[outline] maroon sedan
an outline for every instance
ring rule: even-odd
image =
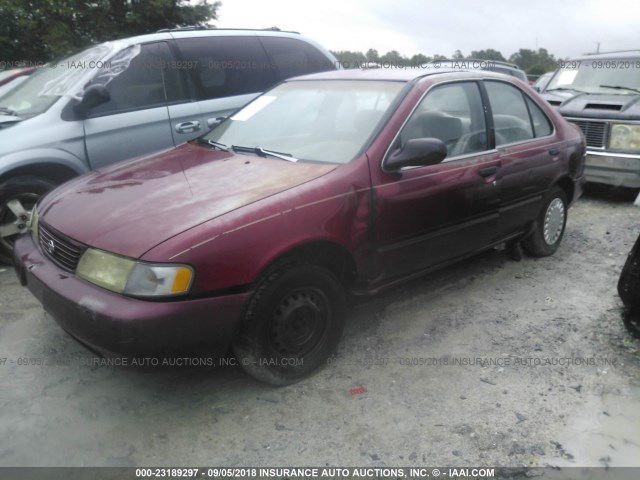
[[[21,237],[15,244],[16,269],[20,278],[66,331],[94,350],[107,354],[143,355],[178,351],[188,347],[232,347],[240,363],[256,378],[276,385],[295,382],[324,364],[339,342],[345,319],[347,293],[372,293],[506,242],[520,242],[531,256],[551,255],[558,248],[564,232],[568,208],[582,193],[584,145],[581,134],[519,80],[488,72],[353,70],[317,74],[288,80],[261,96],[202,138],[176,148],[95,171],[57,188],[40,202],[32,219],[32,234]]]

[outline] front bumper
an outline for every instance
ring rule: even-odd
[[[612,153],[587,150],[585,165],[585,175],[588,182],[601,183],[616,186],[632,188],[640,188],[640,155],[632,154]]]
[[[47,311],[64,330],[91,349],[108,356],[120,355],[135,356],[146,354],[172,354],[190,349],[201,348],[222,353],[228,348],[238,330],[244,306],[251,292],[210,298],[181,300],[168,302],[147,301],[126,297],[103,289],[62,270],[41,254],[28,234],[16,240],[14,247],[14,261],[16,272],[22,284],[26,285]]]

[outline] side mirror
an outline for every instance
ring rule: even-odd
[[[105,85],[95,84],[90,86],[85,90],[82,98],[79,103],[75,105],[74,110],[78,115],[85,116],[91,109],[110,101],[110,94]]]
[[[445,143],[439,139],[435,138],[416,138],[408,140],[402,150],[397,150],[390,155],[385,162],[384,166],[386,170],[398,170],[404,167],[415,166],[424,166],[438,164],[447,156],[447,149]]]

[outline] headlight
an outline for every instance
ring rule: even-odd
[[[609,148],[617,150],[636,152],[640,152],[640,125],[631,124],[613,123],[611,129],[611,135],[609,143]]]
[[[39,217],[37,208],[35,205],[32,210],[30,222],[30,227],[31,235],[33,240],[37,245],[39,241],[38,238]]]
[[[78,264],[76,271],[77,275],[86,280],[109,290],[127,295],[145,297],[173,296],[187,293],[191,286],[193,278],[193,271],[191,267],[184,265],[151,264],[138,261],[99,250],[90,248],[85,251]]]

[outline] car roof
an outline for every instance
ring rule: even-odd
[[[635,49],[633,50],[625,50],[617,51],[605,52],[590,54],[585,54],[571,59],[573,60],[595,60],[600,59],[623,58],[640,58],[640,49]]]
[[[430,77],[438,77],[445,76],[445,79],[481,79],[485,78],[494,79],[511,79],[516,78],[509,75],[483,70],[473,70],[426,67],[428,68],[384,68],[362,69],[351,69],[335,70],[305,75],[292,78],[285,81],[328,80],[368,80],[387,81],[410,82],[421,78]]]
[[[447,63],[458,64],[473,63],[491,65],[507,67],[518,70],[522,70],[516,64],[510,63],[503,61],[487,59],[469,58],[465,58],[461,59],[449,59],[433,60],[428,63],[434,64],[438,63],[443,64]]]
[[[218,37],[227,36],[243,36],[280,37],[294,38],[318,46],[317,43],[302,35],[296,32],[278,30],[273,28],[269,29],[200,29],[195,28],[193,29],[169,29],[161,30],[155,33],[146,34],[114,40],[111,42],[120,44],[124,47],[137,44],[163,40],[183,38]]]

